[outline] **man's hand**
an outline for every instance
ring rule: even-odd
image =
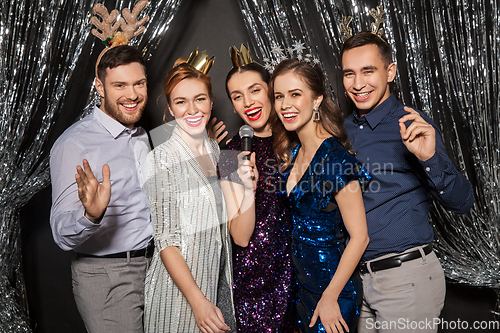
[[[436,140],[436,133],[434,128],[422,118],[418,112],[408,107],[404,107],[405,111],[410,113],[399,119],[400,132],[403,142],[409,151],[415,155],[420,161],[425,161],[431,158],[435,154]],[[406,127],[404,122],[413,120],[410,126]]]
[[[102,168],[103,182],[99,184],[93,173],[87,160],[83,159],[83,169],[79,164],[77,167],[77,173],[75,177],[78,187],[78,195],[81,202],[85,209],[85,215],[91,222],[95,223],[100,219],[109,203],[111,195],[110,170],[108,165],[106,163]]]

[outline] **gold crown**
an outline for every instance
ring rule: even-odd
[[[232,61],[233,67],[242,67],[249,64],[253,63],[253,59],[249,50],[244,44],[241,44],[241,51],[240,51],[234,46],[230,48],[230,56]]]
[[[382,37],[384,33],[384,28],[379,28],[380,24],[381,24],[386,20],[381,17],[386,13],[384,10],[382,5],[379,5],[375,8],[370,9],[369,13],[374,19],[376,21],[371,23],[371,32],[376,35],[383,39]],[[342,17],[341,28],[341,33],[345,33],[342,37],[343,43],[348,39],[353,36],[352,32],[352,28],[349,26],[352,20],[352,16]]]
[[[207,74],[214,62],[214,56],[208,59],[208,57],[205,50],[200,53],[198,52],[198,48],[196,48],[190,55],[187,61],[185,62],[187,63],[196,69],[204,74]]]

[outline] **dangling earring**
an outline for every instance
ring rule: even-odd
[[[313,121],[318,122],[320,121],[320,116],[319,109],[316,105],[313,109]]]
[[[236,113],[236,110],[234,109],[233,108],[233,113],[237,114]]]

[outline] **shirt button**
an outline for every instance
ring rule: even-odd
[[[430,167],[426,167],[425,170],[428,172],[430,172],[431,168],[430,170]]]
[[[444,192],[445,191],[440,191],[439,193],[441,196]]]
[[[360,129],[362,130],[364,128],[363,125],[360,125],[359,128]]]

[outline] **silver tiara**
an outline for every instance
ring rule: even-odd
[[[287,59],[296,58],[301,62],[305,63],[309,65],[314,68],[315,66],[320,64],[320,60],[316,57],[309,53],[304,54],[304,51],[307,50],[304,43],[297,41],[291,46],[285,49],[283,49],[280,45],[274,44],[271,49],[271,52],[273,56],[273,59],[265,58],[263,59],[264,63],[264,67],[268,72],[272,74],[276,66],[282,61]]]

